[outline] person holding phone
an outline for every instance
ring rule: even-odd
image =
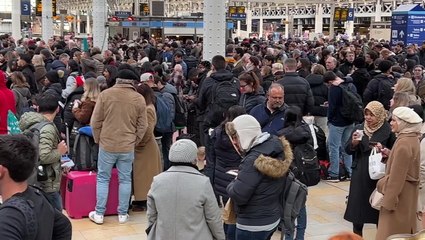
[[[373,147],[379,144],[391,148],[395,140],[394,132],[392,134],[390,125],[386,120],[386,111],[383,105],[377,101],[372,101],[364,108],[365,119],[364,123],[356,126],[352,134],[352,139],[346,143],[346,152],[353,156],[352,175],[347,206],[344,217],[348,221],[353,223],[353,232],[358,235],[362,236],[363,225],[366,223],[378,224],[379,212],[371,207],[369,203],[369,198],[371,194],[376,187],[377,180],[371,180],[368,170],[369,166],[369,157]]]

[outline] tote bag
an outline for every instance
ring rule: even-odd
[[[377,151],[376,147],[374,147],[371,152],[370,156],[369,157],[369,174],[371,179],[373,180],[377,180],[385,176],[385,169],[386,165],[380,161],[382,161],[382,155],[381,153],[377,153]]]

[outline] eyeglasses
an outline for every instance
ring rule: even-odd
[[[244,88],[249,85],[247,84],[243,85],[240,85],[240,88]]]

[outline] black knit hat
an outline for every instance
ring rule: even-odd
[[[125,79],[130,80],[139,81],[139,77],[132,71],[128,69],[123,69],[119,71],[118,74],[117,78]]]

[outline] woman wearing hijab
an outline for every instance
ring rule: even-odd
[[[416,208],[418,199],[419,183],[420,151],[419,136],[422,125],[422,119],[411,108],[405,107],[398,107],[393,112],[391,123],[390,121],[392,131],[396,134],[397,138],[389,155],[387,163],[385,176],[378,181],[377,186],[377,191],[383,194],[383,198],[379,215],[378,232],[377,230],[376,240],[385,240],[389,236],[396,234],[410,234],[416,232]]]
[[[353,223],[353,232],[358,235],[362,236],[363,227],[365,223],[378,224],[379,211],[372,208],[369,203],[369,198],[371,194],[376,187],[377,180],[371,180],[368,170],[369,166],[369,157],[372,149],[371,145],[378,143],[389,148],[394,144],[395,137],[391,130],[390,124],[386,120],[386,111],[383,105],[377,101],[372,101],[364,108],[365,119],[364,123],[357,125],[352,136],[352,140],[347,143],[346,150],[348,154],[353,155],[352,172],[352,176],[347,206],[344,217],[348,221]],[[357,140],[358,134],[355,130],[363,130],[364,134],[361,140]]]

